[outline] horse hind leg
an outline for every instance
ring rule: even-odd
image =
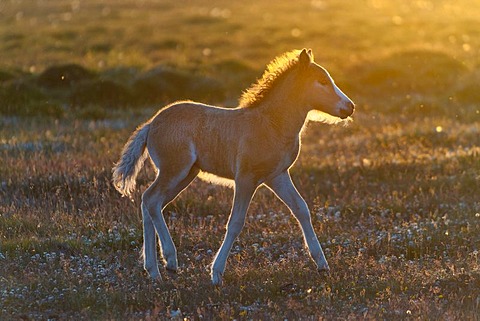
[[[143,253],[144,257],[144,267],[152,278],[160,278],[157,262],[157,258],[155,238],[155,232],[157,233],[165,265],[168,270],[176,271],[178,266],[176,249],[163,216],[163,209],[184,189],[188,186],[198,173],[198,169],[189,165],[182,170],[178,171],[176,175],[165,175],[173,172],[166,169],[161,169],[156,179],[148,189],[142,194],[142,211],[143,219],[144,241]]]
[[[143,241],[144,241],[142,254],[144,262],[144,268],[153,279],[161,279],[157,263],[157,257],[155,237],[156,233],[153,223],[144,201],[142,201],[141,210],[142,210],[143,232]]]

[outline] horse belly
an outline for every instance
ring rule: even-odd
[[[235,177],[236,160],[239,143],[243,139],[242,131],[232,124],[233,120],[229,118],[232,114],[227,111],[219,111],[213,110],[204,124],[195,135],[194,140],[197,159],[196,164],[201,171],[209,173],[222,178],[231,179]]]
[[[234,177],[234,168],[233,163],[228,152],[225,148],[221,148],[217,145],[208,150],[203,149],[197,150],[197,160],[195,165],[203,172],[213,176],[219,177],[232,180]]]
[[[203,180],[214,184],[233,187],[233,181],[234,175],[229,162],[225,154],[223,154],[220,152],[211,152],[206,153],[197,156],[196,166],[200,169],[199,178]]]
[[[198,177],[204,181],[214,184],[219,185],[230,187],[234,187],[234,183],[233,179],[229,179],[212,174],[208,172],[200,171]]]

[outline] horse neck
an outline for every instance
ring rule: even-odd
[[[262,102],[261,106],[258,106],[262,113],[271,120],[271,122],[278,131],[287,136],[298,135],[304,125],[309,109],[302,102],[300,91],[292,91],[293,87],[285,83],[279,84],[277,88],[266,97],[264,102]]]

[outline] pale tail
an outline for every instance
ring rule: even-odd
[[[146,149],[146,145],[150,124],[148,123],[140,127],[133,133],[124,147],[119,161],[113,169],[113,183],[115,188],[124,196],[130,196],[133,191],[134,191],[136,183],[136,178],[139,172],[142,167],[147,156]]]

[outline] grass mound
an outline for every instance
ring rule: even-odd
[[[160,65],[144,72],[133,67],[118,67],[98,73],[75,64],[69,64],[50,67],[38,75],[6,72],[0,72],[0,113],[6,115],[16,115],[25,116],[42,115],[62,117],[64,110],[80,110],[81,116],[88,118],[103,118],[108,109],[163,105],[176,100],[190,99],[208,103],[221,104],[234,101],[241,91],[248,86],[259,72],[244,62],[233,59],[227,59],[213,64],[208,72],[216,77],[210,77],[184,69]],[[363,62],[353,67],[347,73],[352,77],[345,82],[347,91],[353,96],[370,102],[366,109],[371,108],[379,112],[421,116],[437,114],[469,119],[478,114],[478,106],[480,95],[476,87],[480,75],[475,71],[471,71],[461,62],[442,52],[423,50],[412,50],[393,53],[389,56],[369,62]]]
[[[0,70],[0,83],[2,83],[13,79],[15,76],[11,73],[7,71]]]
[[[63,109],[57,101],[51,99],[41,90],[30,81],[26,80],[18,80],[16,81],[8,82],[0,86],[0,114],[10,116],[14,115],[21,116],[29,116],[42,115],[55,117],[59,117],[63,116]]]
[[[454,85],[458,78],[465,74],[468,70],[464,64],[445,53],[425,50],[415,50],[394,53],[384,59],[366,63],[354,68],[353,74],[357,77],[356,82],[357,86],[361,86],[361,91],[371,95],[377,95],[381,97],[390,96],[403,96],[409,94],[425,95],[430,94],[439,94],[444,92]]]
[[[161,66],[154,68],[143,73],[134,68],[123,67],[111,69],[101,73],[97,73],[75,64],[68,64],[50,67],[38,75],[23,74],[17,75],[6,72],[0,73],[0,113],[6,115],[29,116],[40,115],[62,117],[64,108],[71,111],[80,110],[80,116],[88,118],[104,118],[106,109],[134,107],[140,107],[153,104],[164,104],[181,99],[191,99],[209,103],[222,103],[226,97],[224,84],[213,78],[188,72],[184,70]]]
[[[478,90],[480,82],[480,72],[478,69],[473,72],[466,75],[459,80],[455,87],[455,93],[454,98],[460,103],[466,105],[475,105],[478,107],[480,104],[480,91]]]
[[[43,87],[54,89],[62,89],[66,88],[71,87],[80,82],[93,79],[95,77],[94,73],[77,64],[68,64],[64,65],[54,66],[48,68],[38,76],[38,84]]]
[[[476,89],[479,77],[477,71],[472,71],[462,62],[447,54],[442,52],[426,50],[408,50],[394,53],[384,58],[369,62],[364,62],[353,67],[349,73],[353,76],[347,81],[347,87],[357,96],[370,102],[366,107],[382,113],[404,115],[408,117],[442,115],[448,117],[460,117],[467,120],[478,114],[478,105],[480,101],[480,96]]]
[[[193,75],[185,71],[177,70],[163,66],[159,66],[150,70],[143,74],[137,77],[133,84],[133,89],[137,96],[140,102],[153,103],[182,99],[194,99],[210,101],[220,101],[225,98],[223,85],[215,79]]]
[[[122,84],[106,79],[92,79],[94,80],[85,81],[80,83],[74,87],[70,96],[70,101],[73,106],[86,106],[93,105],[114,108],[129,106],[132,102],[132,94],[129,88]]]

